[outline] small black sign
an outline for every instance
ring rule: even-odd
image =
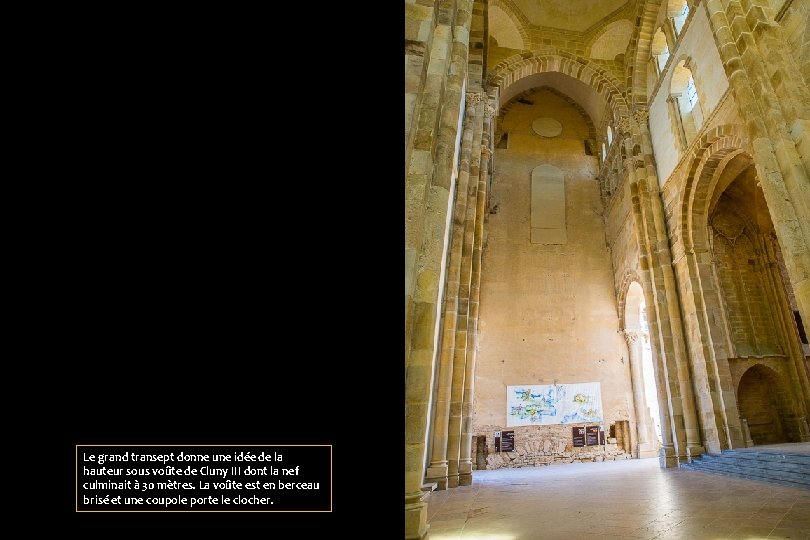
[[[588,446],[595,445],[599,445],[599,426],[588,426],[585,428],[586,432],[586,443]]]
[[[500,452],[509,452],[514,451],[514,431],[502,431],[501,439],[500,444]]]
[[[586,429],[583,427],[572,427],[573,443],[573,447],[584,447],[585,445],[586,433]]]

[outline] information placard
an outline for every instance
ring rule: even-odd
[[[572,427],[573,447],[585,447],[586,433],[585,427]]]
[[[588,426],[584,429],[586,429],[586,445],[590,446],[599,444],[599,426]]]

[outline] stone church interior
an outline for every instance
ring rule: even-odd
[[[499,470],[648,459],[664,470],[688,468],[725,453],[789,444],[810,446],[810,5],[809,0],[405,0],[405,330],[405,538],[428,538],[431,498],[474,484],[477,475]]]

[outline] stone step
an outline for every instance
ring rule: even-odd
[[[735,475],[749,477],[753,477],[765,479],[778,479],[804,485],[810,487],[810,475],[800,473],[754,468],[741,468],[724,465],[720,465],[705,463],[692,463],[684,467],[692,470],[718,472],[722,472]]]
[[[810,455],[782,453],[769,451],[760,452],[727,450],[719,454],[704,454],[690,463],[681,465],[686,469],[695,471],[739,477],[791,486],[803,489],[810,489]]]
[[[690,465],[683,465],[682,467],[698,472],[710,474],[716,474],[729,477],[740,478],[768,483],[788,486],[800,489],[810,490],[810,485],[804,484],[777,478],[768,478],[738,473],[731,473],[727,471],[721,470],[700,469],[691,467]]]
[[[790,461],[769,461],[749,459],[740,459],[735,456],[725,456],[719,457],[710,455],[706,455],[697,462],[714,463],[718,462],[743,468],[764,468],[772,470],[778,470],[810,475],[810,464],[792,462]]]
[[[790,454],[784,453],[762,452],[741,451],[729,450],[722,452],[721,456],[726,457],[733,457],[737,459],[742,459],[762,461],[786,462],[804,464],[810,466],[810,454]]]

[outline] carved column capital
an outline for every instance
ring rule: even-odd
[[[646,125],[647,121],[649,117],[649,109],[644,109],[638,108],[633,111],[633,117],[637,124],[642,125]]]
[[[631,124],[630,120],[627,116],[623,116],[618,119],[617,126],[619,131],[624,134],[629,134],[631,131]]]
[[[467,92],[466,95],[466,99],[467,105],[471,106],[475,106],[482,102],[484,98],[482,92]]]
[[[644,333],[639,330],[624,330],[623,334],[628,345],[628,346],[632,347],[636,343],[643,339]]]

